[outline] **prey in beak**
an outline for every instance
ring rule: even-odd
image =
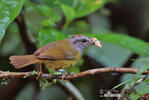
[[[90,39],[92,43],[93,44],[100,48],[103,46],[101,45],[99,40],[95,38],[92,38]]]

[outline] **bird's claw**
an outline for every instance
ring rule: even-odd
[[[62,80],[65,80],[65,76],[68,76],[68,73],[67,72],[63,72],[62,76]]]
[[[38,74],[37,78],[36,79],[36,80],[40,80],[39,79],[42,74],[41,70]]]

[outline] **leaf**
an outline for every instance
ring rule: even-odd
[[[65,4],[61,2],[61,4],[60,4],[63,11],[66,17],[66,23],[64,27],[65,27],[73,20],[77,18],[79,18],[85,16],[86,16],[91,13],[95,11],[104,5],[107,1],[108,0],[82,0],[78,1],[75,2],[77,2],[75,6],[73,8],[74,3],[73,5],[74,2],[70,2],[73,4],[69,5]]]
[[[42,15],[49,17],[51,15],[53,15],[53,12],[50,7],[49,7],[45,5],[39,5],[38,4],[37,9]]]
[[[62,40],[62,39],[66,38],[65,34],[63,34],[57,30],[53,28],[42,28],[40,31],[38,38],[39,42],[39,45],[42,46],[48,43],[53,42],[58,40]]]
[[[80,70],[79,66],[75,65],[71,66],[68,70],[68,72],[72,73],[70,74],[75,74],[80,72]]]
[[[75,17],[75,13],[74,9],[67,5],[61,4],[61,7],[66,17],[66,21],[65,28]]]
[[[11,22],[13,21],[20,12],[22,8],[23,4],[25,0],[0,0],[0,41],[1,41],[5,33],[6,29]]]
[[[147,57],[143,57],[145,58],[140,58],[136,60],[134,60],[135,62],[134,61],[133,66],[137,67],[139,70],[136,74],[136,76],[137,78],[140,74],[141,76],[141,73],[149,69],[149,58]]]
[[[139,97],[140,96],[136,93],[131,93],[130,97],[131,99],[132,100],[137,100]]]
[[[77,18],[81,17],[86,16],[91,13],[95,11],[104,5],[107,1],[108,0],[80,0],[80,1],[79,5],[81,6],[76,7],[75,11],[76,13],[76,18]]]
[[[135,92],[133,92],[130,94],[131,100],[135,100],[139,97],[145,95],[143,94],[149,93],[149,84],[147,82],[143,81],[141,83],[136,86],[135,87]]]

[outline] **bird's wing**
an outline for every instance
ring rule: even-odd
[[[75,59],[75,58],[77,55],[79,51],[77,51],[71,43],[67,40],[62,40],[52,43],[46,45],[35,52],[34,55],[38,57],[36,58],[43,59],[52,59],[50,60],[54,59],[52,60],[57,59]]]

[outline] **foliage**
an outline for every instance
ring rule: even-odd
[[[85,0],[87,1],[81,0],[83,1],[77,1],[77,3],[74,3],[72,8],[71,6],[60,3],[62,9],[66,17],[66,22],[65,26],[67,25],[75,19],[78,18],[85,16],[93,12],[98,9],[106,3],[106,0],[95,0],[89,1],[91,0]],[[76,2],[75,0],[74,2]]]
[[[40,42],[40,46],[42,46],[48,43],[53,42],[57,40],[61,40],[67,37],[65,35],[61,33],[57,30],[53,28],[43,28],[40,30],[39,37],[40,38],[38,38]],[[53,37],[54,37],[54,38],[53,39]]]
[[[16,17],[20,12],[22,8],[23,4],[25,0],[1,0],[0,3],[0,42],[3,37],[7,27],[8,27],[8,26]]]

